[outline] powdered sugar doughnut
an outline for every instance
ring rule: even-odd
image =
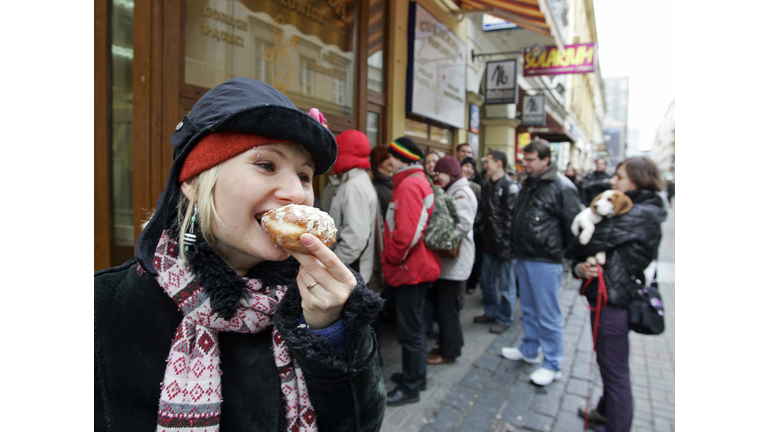
[[[302,253],[309,253],[308,249],[300,242],[300,235],[306,232],[314,235],[323,242],[326,246],[330,246],[335,240],[337,230],[334,222],[329,214],[314,207],[296,204],[291,204],[266,212],[262,217],[261,222],[262,226],[272,239],[275,244],[287,250]]]

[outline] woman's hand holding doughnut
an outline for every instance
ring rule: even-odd
[[[315,236],[307,233],[300,235],[300,240],[309,253],[302,253],[290,251],[288,252],[297,259],[301,265],[297,280],[302,299],[302,306],[306,323],[312,329],[322,329],[331,325],[340,319],[343,307],[356,285],[356,278],[337,256]]]

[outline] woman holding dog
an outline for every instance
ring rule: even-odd
[[[575,242],[566,255],[572,262],[575,276],[584,280],[581,291],[587,298],[592,308],[596,308],[598,287],[598,271],[596,266],[586,262],[586,258],[602,251],[606,252],[606,262],[602,267],[607,293],[607,305],[602,306],[595,343],[595,350],[604,388],[596,409],[579,408],[579,414],[582,418],[586,415],[598,432],[630,432],[633,415],[633,404],[629,368],[629,290],[637,284],[636,279],[645,284],[644,270],[656,256],[661,238],[661,223],[667,217],[662,198],[656,193],[664,188],[658,169],[653,161],[645,157],[632,157],[620,163],[610,181],[612,188],[625,193],[633,202],[632,210],[622,215],[605,219],[597,225],[590,242],[586,246]],[[591,322],[594,328],[595,313],[593,310]]]

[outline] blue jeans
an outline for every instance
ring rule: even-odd
[[[487,317],[495,319],[498,324],[509,325],[513,322],[513,311],[517,296],[514,269],[515,260],[511,259],[507,260],[500,259],[497,254],[485,252],[483,258],[480,283],[482,292],[484,312]],[[501,299],[499,299],[499,291],[501,294]]]
[[[519,349],[525,357],[537,357],[540,347],[544,355],[543,367],[555,371],[561,371],[561,363],[564,357],[563,335],[563,318],[558,299],[562,279],[563,265],[558,264],[518,259],[517,266],[520,294],[520,302],[523,315],[523,323],[524,337]]]

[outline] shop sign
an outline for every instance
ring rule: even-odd
[[[482,14],[482,30],[485,31],[503,30],[508,29],[515,29],[520,27],[518,25],[494,16],[487,14]]]
[[[480,122],[480,106],[473,104],[469,104],[470,117],[469,132],[476,134],[479,134]]]
[[[529,126],[546,126],[546,94],[539,94],[537,95],[523,95],[522,100],[522,113],[521,124]]]
[[[486,104],[508,104],[517,103],[517,60],[503,60],[505,61],[486,62]]]
[[[555,46],[551,46],[547,47],[543,50],[539,50],[526,53],[524,59],[523,72],[523,76],[552,75],[564,74],[587,73],[595,71],[596,57],[595,43],[567,45],[562,52]]]
[[[408,112],[426,117],[456,128],[464,129],[466,125],[466,44],[454,33],[421,5],[411,1],[409,20],[409,57],[407,75],[407,85],[406,108]]]

